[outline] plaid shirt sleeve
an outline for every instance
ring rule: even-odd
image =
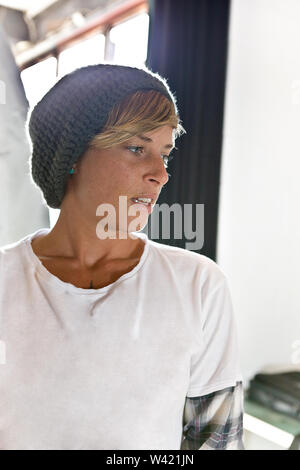
[[[243,399],[243,385],[242,381],[237,381],[235,386],[228,387],[209,394],[197,397],[186,397],[183,418],[183,436],[181,446],[181,450],[245,450],[243,440],[243,414],[244,410]]]

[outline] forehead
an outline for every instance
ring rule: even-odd
[[[148,135],[142,134],[137,134],[135,137],[145,142],[151,143],[153,142],[158,138],[162,140],[162,142],[166,145],[162,145],[167,149],[170,148],[170,149],[174,148],[175,141],[174,136],[174,129],[173,129],[169,126],[164,126],[164,127],[152,132],[148,132]]]

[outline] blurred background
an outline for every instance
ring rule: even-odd
[[[176,141],[177,155],[169,165],[171,177],[157,203],[204,204],[204,245],[198,252],[216,261],[226,274],[230,286],[239,335],[241,366],[246,391],[257,373],[300,372],[300,247],[300,227],[298,203],[300,199],[299,171],[300,75],[300,0],[45,0],[0,1],[0,246],[14,242],[42,227],[53,227],[60,211],[47,208],[39,191],[30,179],[28,161],[31,153],[24,126],[28,112],[59,78],[80,66],[106,62],[137,66],[145,66],[167,78],[171,90],[175,93],[182,123],[187,133]],[[259,393],[250,399],[246,393],[244,426],[246,449],[289,449],[300,431],[300,388],[299,380],[294,388],[291,384],[284,389],[292,395],[289,405],[284,404],[284,396],[272,393],[259,402]],[[185,235],[179,240],[173,236],[162,242],[184,247]]]

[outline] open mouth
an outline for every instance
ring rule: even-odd
[[[131,198],[131,201],[135,202],[133,203],[138,203],[144,205],[148,207],[148,206],[151,207],[152,203],[152,199],[150,198]]]
[[[132,198],[130,199],[133,204],[139,204],[147,208],[148,214],[150,214],[155,204],[155,203],[154,199],[150,198]]]

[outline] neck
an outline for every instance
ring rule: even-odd
[[[62,209],[55,225],[42,241],[43,247],[47,252],[47,256],[62,256],[76,259],[82,268],[90,268],[96,265],[101,260],[106,261],[123,260],[135,257],[137,250],[140,251],[141,244],[145,244],[137,237],[132,235],[133,238],[127,234],[127,238],[118,238],[118,231],[116,239],[107,239],[103,240],[98,238],[96,232],[97,221],[92,223],[83,218],[78,219],[68,217],[68,213]]]

